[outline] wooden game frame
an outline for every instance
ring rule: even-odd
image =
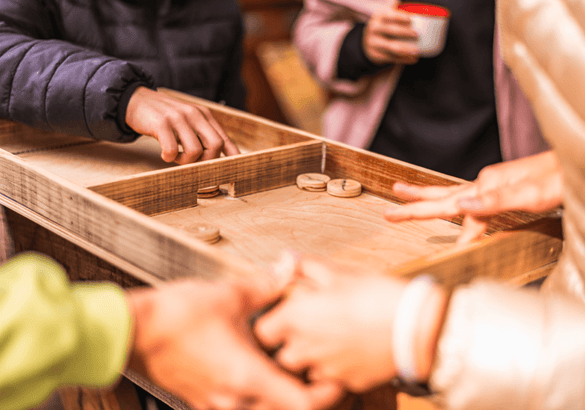
[[[141,276],[149,284],[186,275],[218,276],[225,275],[258,275],[258,269],[251,263],[233,257],[227,258],[214,248],[178,231],[152,220],[149,216],[195,205],[197,201],[197,188],[230,183],[229,194],[237,197],[294,184],[298,174],[308,172],[325,172],[333,178],[352,178],[362,182],[364,192],[398,203],[402,202],[392,194],[391,187],[396,180],[423,185],[449,185],[463,182],[457,179],[334,142],[226,107],[164,89],[173,96],[208,107],[218,121],[237,144],[253,151],[241,155],[119,177],[110,182],[84,187],[53,174],[5,150],[0,151],[0,203],[42,224],[56,233],[73,239],[75,243],[96,253],[120,268]],[[489,276],[523,283],[547,272],[544,268],[555,262],[561,249],[561,230],[558,218],[519,212],[507,212],[490,220],[490,237],[471,245],[431,255],[395,269],[393,274],[410,277],[422,271],[434,272],[447,286],[468,280],[474,276]],[[24,133],[40,133],[18,124],[6,123],[3,135],[13,139]],[[68,145],[56,139],[50,147]]]
[[[4,122],[0,124],[0,204],[57,237],[108,264],[107,272],[119,272],[111,278],[123,284],[142,283],[157,286],[165,281],[185,276],[199,276],[209,278],[232,276],[255,278],[269,273],[252,262],[226,254],[214,247],[154,219],[156,215],[197,205],[197,190],[202,187],[227,184],[229,196],[240,197],[294,185],[298,174],[309,172],[324,172],[332,178],[352,178],[361,182],[364,192],[394,203],[402,203],[391,191],[392,183],[400,181],[421,185],[454,185],[464,181],[332,141],[220,105],[169,90],[160,90],[185,101],[207,107],[231,138],[248,152],[237,156],[219,158],[205,162],[116,176],[98,183],[79,184],[51,172],[21,156],[41,152],[50,154],[63,148],[100,143],[92,140],[39,131],[16,123]],[[395,276],[412,277],[423,272],[432,273],[446,286],[453,286],[481,275],[521,285],[546,275],[555,265],[562,248],[561,224],[559,216],[516,212],[506,212],[490,220],[489,237],[464,247],[453,247],[393,268],[384,273]],[[23,139],[33,142],[21,145]],[[450,221],[460,223],[460,217]],[[23,237],[29,234],[24,228]]]

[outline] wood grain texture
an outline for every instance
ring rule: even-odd
[[[12,235],[16,252],[35,251],[50,256],[62,265],[71,281],[112,281],[125,288],[148,286],[160,286],[162,282],[146,272],[132,268],[128,271],[108,262],[108,255],[97,256],[74,242],[82,243],[86,242],[69,235],[59,235],[37,223],[33,220],[7,208],[6,213],[6,219]],[[122,268],[130,268],[126,262]],[[95,250],[90,244],[89,249]]]
[[[159,171],[155,171],[118,179],[117,181],[97,186],[90,187],[91,190],[148,215],[152,215],[195,206],[197,202],[197,189],[213,185],[232,184],[229,195],[240,196],[293,184],[298,174],[309,172],[320,172],[322,160],[322,143],[318,141],[308,141],[280,148],[275,148],[253,153],[221,158]]]
[[[428,185],[449,186],[468,182],[463,180],[377,154],[368,152],[330,141],[326,141],[325,172],[333,178],[352,178],[361,182],[365,190],[379,196],[400,204],[405,201],[392,194],[392,187],[395,182],[403,182],[420,186]],[[488,233],[509,229],[539,219],[542,215],[525,212],[513,211],[499,214],[489,220]],[[449,219],[453,222],[460,224],[462,220],[461,216]]]
[[[149,137],[141,137],[134,142],[122,144],[102,141],[89,144],[65,146],[48,150],[33,151],[20,154],[19,157],[31,163],[81,186],[86,187],[109,182],[120,178],[150,171],[161,170],[178,166],[177,164],[164,162],[160,156],[160,147],[158,141]]]
[[[562,249],[562,227],[558,218],[545,218],[506,232],[500,232],[480,241],[471,244],[459,249],[455,248],[426,257],[388,272],[390,275],[411,278],[422,273],[429,273],[435,276],[441,284],[448,288],[467,282],[477,277],[488,277],[502,281],[512,281],[517,285],[522,285],[538,278],[538,273],[545,274],[549,271],[549,265],[557,261]]]
[[[73,146],[78,146],[98,143],[98,140],[81,137],[75,137],[71,135],[61,133],[44,131],[33,128],[20,123],[0,119],[0,145],[3,149],[16,155],[27,153],[32,153],[41,151],[52,150]]]
[[[211,247],[178,231],[160,224],[148,217],[103,196],[85,189],[0,150],[0,191],[4,196],[46,219],[104,250],[120,257],[139,268],[161,279],[167,279],[195,275],[211,278],[227,275],[243,275],[251,278],[260,274],[256,268],[241,261],[233,262]]]
[[[338,198],[323,192],[307,192],[294,185],[233,199],[225,194],[209,199],[200,199],[198,207],[154,216],[157,220],[181,230],[188,230],[189,226],[199,221],[207,222],[220,227],[222,239],[213,246],[225,254],[248,260],[264,270],[276,261],[283,249],[290,249],[305,254],[317,254],[347,265],[357,265],[362,270],[385,272],[392,268],[452,247],[461,227],[443,220],[418,221],[401,224],[390,224],[382,219],[382,210],[396,205],[385,200],[368,194],[353,198]]]

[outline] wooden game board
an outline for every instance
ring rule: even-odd
[[[460,230],[459,219],[423,221],[389,224],[381,216],[382,210],[402,204],[391,192],[391,185],[397,181],[419,184],[450,185],[464,181],[331,141],[232,109],[172,91],[161,90],[181,99],[206,106],[245,154],[181,166],[166,164],[160,158],[158,142],[144,136],[134,143],[117,144],[40,131],[10,122],[0,124],[0,203],[8,208],[18,250],[32,248],[48,253],[66,266],[73,279],[111,279],[127,286],[144,283],[156,286],[166,280],[188,276],[215,278],[225,276],[260,277],[267,274],[283,248],[322,255],[338,262],[389,275],[411,277],[423,272],[434,274],[446,287],[465,282],[477,276],[489,276],[521,285],[544,275],[554,266],[562,247],[560,220],[555,217],[510,211],[492,219],[488,235],[477,243],[455,249],[453,245]],[[295,185],[297,174],[322,171],[332,178],[352,178],[363,185],[363,194],[355,198],[337,198],[322,192],[301,191]],[[221,241],[209,245],[189,235],[189,226],[199,221],[209,222],[220,227]],[[205,199],[197,198],[197,189],[211,185],[221,185],[221,195]]]

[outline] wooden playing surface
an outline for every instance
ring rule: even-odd
[[[398,181],[422,185],[453,185],[464,181],[330,141],[222,106],[166,90],[161,90],[184,101],[207,106],[228,134],[244,152],[240,155],[180,166],[163,163],[157,141],[145,136],[130,144],[118,144],[40,131],[9,122],[0,122],[0,203],[22,218],[11,218],[20,250],[33,249],[47,253],[66,266],[72,278],[87,280],[110,279],[124,285],[139,283],[157,286],[165,281],[180,277],[197,276],[214,279],[233,275],[260,281],[272,274],[270,268],[284,248],[324,256],[343,264],[395,276],[412,277],[421,273],[431,273],[447,287],[467,282],[478,276],[486,276],[520,285],[545,275],[555,264],[562,248],[561,229],[558,218],[520,212],[508,212],[491,219],[487,236],[481,241],[462,247],[453,246],[460,229],[460,218],[388,224],[382,217],[383,210],[403,203],[392,194],[391,186]],[[295,184],[297,174],[322,171],[332,178],[352,178],[363,184],[363,195],[353,198],[332,197],[325,192],[300,191]],[[199,221],[209,222],[221,228],[221,240],[210,245],[189,234],[189,226]],[[382,389],[360,397],[367,410],[376,410],[391,402],[395,394]],[[197,189],[221,184],[221,195],[207,199],[198,197]]]
[[[189,233],[189,227],[200,220],[219,226],[222,239],[213,246],[230,255],[246,259],[264,269],[270,267],[278,258],[283,249],[329,257],[340,263],[383,272],[421,257],[452,247],[461,228],[456,224],[438,219],[434,220],[391,224],[384,221],[381,214],[385,208],[399,205],[366,193],[354,198],[341,198],[332,196],[324,192],[309,192],[290,186],[236,198],[230,197],[225,189],[217,197],[198,200],[198,206],[155,216],[154,219]]]

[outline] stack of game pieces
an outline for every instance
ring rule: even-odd
[[[310,191],[325,191],[327,187],[330,177],[324,174],[314,173],[305,173],[297,176],[296,182],[299,189]]]
[[[362,190],[361,184],[357,181],[349,179],[337,179],[327,182],[327,193],[333,196],[346,198],[351,197],[356,197],[360,195]]]
[[[197,194],[198,198],[211,198],[217,196],[219,193],[219,185],[214,185],[216,186],[211,186],[203,188],[198,189],[198,190]]]

